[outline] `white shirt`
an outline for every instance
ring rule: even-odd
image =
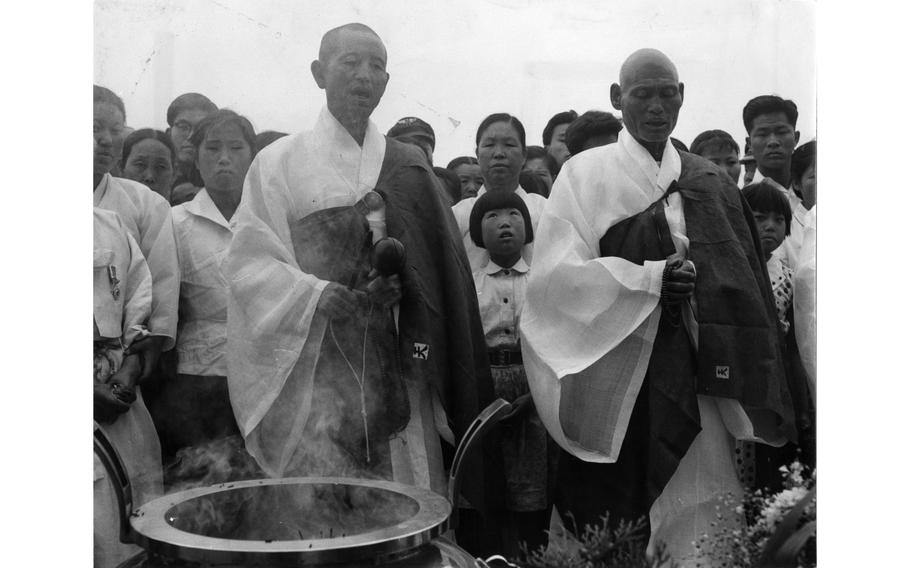
[[[487,192],[486,187],[481,187],[476,197],[468,198],[458,202],[451,208],[461,234],[472,272],[481,268],[489,259],[489,255],[486,249],[476,245],[470,237],[470,217],[471,211],[478,198]],[[536,233],[538,224],[542,210],[547,202],[547,198],[535,193],[529,193],[519,186],[514,193],[522,198],[528,209],[533,231]],[[531,262],[533,251],[533,242],[525,244],[521,255],[527,263]]]
[[[118,213],[125,227],[138,244],[145,258],[152,276],[152,305],[148,328],[151,334],[168,338],[162,350],[173,348],[177,324],[177,310],[179,291],[178,263],[170,207],[163,197],[137,182],[106,174],[93,193],[93,206]]]
[[[179,310],[180,316],[176,343],[179,373],[208,376],[227,376],[227,365],[225,357],[227,324],[227,284],[220,267],[231,241],[233,230],[204,188],[190,201],[172,208],[172,212],[181,277]]]
[[[502,268],[491,260],[480,270],[474,271],[473,275],[486,342],[488,348],[518,348],[518,325],[525,300],[529,267],[523,258],[519,259],[511,268]]]

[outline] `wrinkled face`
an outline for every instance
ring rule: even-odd
[[[565,143],[565,133],[570,123],[565,123],[556,126],[553,131],[550,143],[546,148],[548,152],[556,161],[560,167],[570,157],[570,153]]]
[[[124,115],[115,105],[104,102],[98,102],[93,105],[93,137],[94,141],[93,164],[93,172],[96,176],[108,173],[115,164],[116,156],[120,155],[122,149],[124,126]]]
[[[552,188],[553,179],[552,175],[547,167],[546,162],[544,158],[534,158],[526,161],[524,165],[524,170],[539,177],[544,183],[548,192]]]
[[[476,197],[478,192],[484,181],[479,164],[461,164],[454,169],[454,173],[458,176],[461,184],[461,199],[465,199],[471,197]]]
[[[368,118],[378,104],[385,90],[389,77],[386,68],[387,54],[382,42],[374,35],[360,31],[342,30],[338,35],[335,48],[325,62],[317,61],[314,70],[314,76],[319,87],[325,89],[328,107],[334,116],[340,121],[350,118],[361,120]]]
[[[127,158],[123,172],[124,177],[144,184],[166,199],[170,198],[174,170],[170,150],[161,142],[153,138],[145,138],[131,147],[130,154]]]
[[[220,192],[238,195],[242,192],[243,181],[252,160],[252,150],[242,134],[240,127],[233,123],[227,123],[214,126],[208,130],[207,134],[198,151],[197,166],[207,189],[211,194]]]
[[[517,131],[509,122],[496,122],[489,125],[482,134],[476,152],[482,175],[488,189],[504,187],[510,189],[517,188],[519,175],[525,160],[526,150],[522,145]]]
[[[799,180],[793,180],[793,183],[802,195],[802,201],[807,210],[812,208],[816,203],[816,164],[812,163],[805,171]]]
[[[715,147],[705,149],[700,155],[718,166],[723,170],[725,170],[735,183],[738,183],[741,170],[741,166],[738,155],[732,150],[722,150]]]
[[[762,247],[765,258],[768,259],[773,251],[779,247],[786,237],[786,220],[783,214],[764,211],[754,211],[753,213],[755,222],[757,226]]]
[[[517,208],[505,208],[487,211],[481,219],[481,227],[484,246],[492,256],[509,256],[520,252],[525,240],[525,225],[522,213]]]
[[[191,164],[195,159],[195,149],[189,141],[189,137],[196,125],[204,118],[208,116],[209,112],[201,109],[188,109],[176,114],[173,125],[167,130],[170,136],[173,144],[177,152],[177,160],[182,163]]]
[[[789,167],[790,159],[800,136],[789,123],[785,112],[775,112],[760,115],[755,118],[749,136],[752,152],[759,168],[767,170],[776,170]]]
[[[622,112],[624,126],[632,136],[644,146],[667,141],[675,127],[683,100],[683,90],[673,70],[656,63],[641,64],[629,73],[625,83],[620,86],[621,92],[619,101],[614,100],[614,105]]]

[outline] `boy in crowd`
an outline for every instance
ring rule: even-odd
[[[691,145],[690,152],[703,157],[715,164],[728,173],[735,183],[739,183],[740,174],[742,166],[739,157],[739,146],[730,134],[722,130],[709,130],[701,133],[694,139]]]
[[[172,185],[171,206],[192,200],[204,184],[195,168],[195,149],[189,141],[189,137],[193,129],[202,119],[218,110],[217,106],[204,95],[197,93],[184,93],[173,100],[167,110],[166,116],[168,127],[166,133],[170,136],[177,153],[176,174]]]

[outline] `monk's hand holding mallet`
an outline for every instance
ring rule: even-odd
[[[355,314],[365,300],[365,293],[361,291],[356,291],[335,282],[329,282],[323,290],[316,309],[327,318],[331,319],[348,317]]]
[[[388,276],[382,276],[376,269],[372,269],[368,276],[369,282],[366,288],[366,292],[370,302],[380,305],[387,308],[392,306],[398,303],[402,297],[401,288],[401,282],[399,277],[396,273]]]
[[[680,253],[675,253],[667,258],[666,265],[663,275],[663,279],[661,291],[661,301],[668,304],[678,304],[688,299],[694,291],[696,275],[694,265],[691,261],[686,259]]]

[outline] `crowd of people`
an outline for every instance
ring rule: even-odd
[[[671,136],[685,96],[674,62],[658,50],[640,49],[626,58],[609,98],[616,115],[600,110],[559,112],[550,119],[536,147],[515,115],[493,112],[477,126],[475,152],[434,167],[435,131],[420,117],[403,117],[383,135],[370,119],[388,83],[386,46],[370,27],[352,23],[326,32],[310,71],[327,100],[313,128],[302,133],[256,132],[248,119],[196,92],[179,95],[166,110],[167,131],[129,127],[122,99],[105,87],[94,85],[94,416],[128,466],[136,504],[188,487],[247,478],[325,475],[385,479],[445,493],[453,450],[478,412],[498,397],[513,405],[468,467],[458,504],[457,543],[475,555],[517,555],[520,543],[545,547],[549,528],[644,518],[650,530],[650,550],[660,542],[683,565],[694,558],[693,540],[709,531],[722,496],[779,483],[778,467],[797,459],[814,465],[816,141],[799,144],[796,104],[773,94],[744,101],[745,155],[732,134],[706,129],[687,146]],[[113,567],[140,551],[120,542],[111,482],[95,460],[95,565]]]

